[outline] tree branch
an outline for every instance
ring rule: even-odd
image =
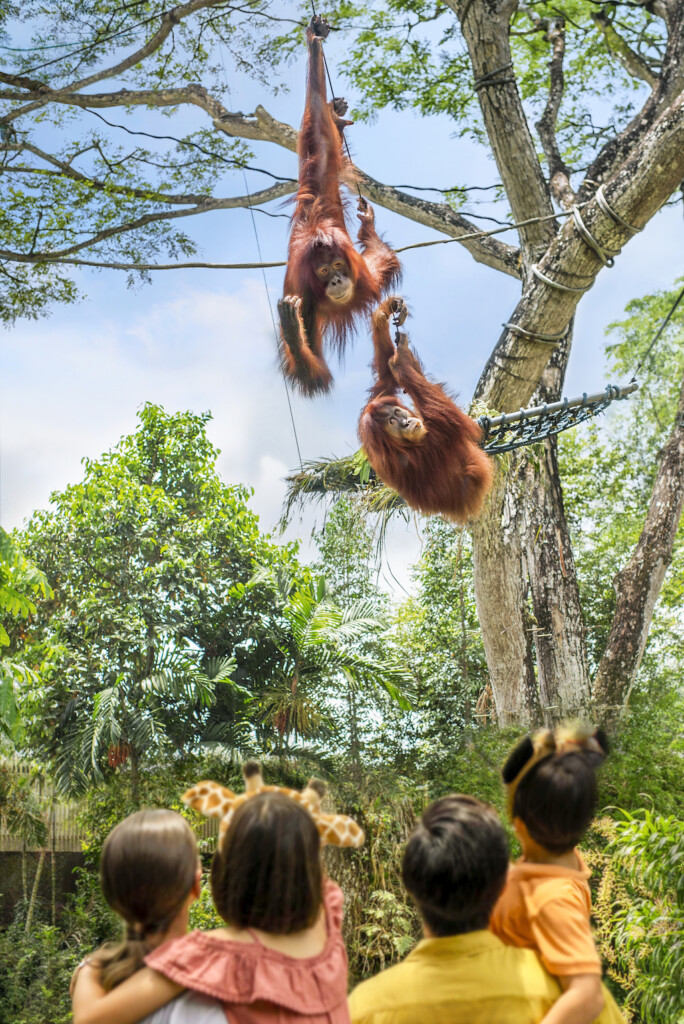
[[[225,4],[225,0],[189,0],[191,1],[162,14],[160,27],[144,45],[115,65],[62,87],[63,91],[76,91],[98,82],[120,75],[140,63],[158,49],[181,21],[201,9]],[[19,116],[40,108],[50,100],[45,99],[29,104],[14,113]],[[14,77],[17,84],[21,84],[18,80],[20,76],[8,76],[0,73],[0,81],[8,81],[9,78]],[[39,88],[45,85],[38,80],[37,84]],[[37,81],[24,78],[23,82]]]
[[[635,229],[641,229],[676,190],[684,174],[684,93],[656,122],[605,189],[605,196],[612,210]],[[525,405],[536,387],[550,354],[550,345],[505,328],[480,378],[474,397],[491,408],[509,413]],[[539,331],[545,335],[560,336],[573,316],[582,291],[559,290],[530,275],[522,296],[510,319],[511,323],[532,334]],[[603,263],[569,220],[555,238],[538,266],[546,277],[566,287],[586,290],[593,283]],[[597,201],[591,201],[580,211],[585,227],[604,249],[617,253],[632,234],[602,210]]]
[[[552,44],[552,57],[549,63],[550,79],[550,88],[547,103],[543,114],[536,126],[548,164],[551,190],[557,202],[567,210],[575,203],[575,194],[570,184],[570,172],[561,157],[555,133],[555,127],[564,89],[565,20],[561,17],[553,19],[540,20],[540,26],[546,29],[545,39]]]
[[[656,602],[672,555],[673,546],[684,507],[684,384],[683,380],[673,428],[664,447],[645,522],[639,540],[627,565],[617,575],[614,582],[617,598],[616,608],[606,647],[600,662],[594,686],[594,701],[603,717],[625,701],[632,689],[644,652]]]
[[[258,106],[253,114],[245,115],[240,112],[230,112],[202,86],[194,83],[179,89],[133,91],[124,89],[109,93],[80,95],[56,90],[50,92],[48,102],[80,107],[84,109],[123,106],[139,106],[162,107],[192,104],[205,111],[212,119],[215,127],[229,136],[273,143],[296,152],[298,132],[292,127],[273,118],[262,106]],[[464,233],[478,233],[475,225],[443,203],[431,203],[383,185],[359,170],[360,179],[367,183],[369,197],[379,204],[400,213],[413,220],[454,237]],[[477,261],[516,277],[520,275],[518,252],[516,248],[491,238],[471,238],[462,243]],[[14,92],[0,92],[0,99],[14,98]],[[296,185],[279,194],[286,194],[296,189]]]
[[[549,190],[545,181],[514,78],[508,31],[511,17],[516,7],[516,0],[443,0],[459,18],[462,32],[467,44],[474,75],[476,88],[488,137],[515,221],[526,221],[553,213]],[[556,229],[552,220],[531,224],[520,232],[524,263],[528,264],[539,258],[554,236]]]
[[[30,152],[59,170],[51,172],[41,168],[19,165],[7,165],[0,169],[0,173],[31,173],[41,175],[49,174],[66,177],[100,191],[105,191],[144,200],[175,205],[200,205],[212,200],[212,195],[205,193],[187,193],[173,194],[158,192],[151,186],[145,189],[103,181],[77,171],[70,163],[44,151],[30,143],[21,143],[16,145],[0,146],[0,151]],[[265,171],[260,171],[276,179],[277,183],[292,185],[290,192],[295,191],[297,182],[290,178],[280,178]],[[247,167],[246,169],[260,170]]]
[[[429,202],[378,182],[362,171],[357,171],[361,186],[372,201],[407,218],[448,235],[457,240],[461,234],[478,232],[477,227],[446,204]],[[461,243],[470,253],[476,261],[520,279],[519,249],[493,238],[465,238]]]
[[[84,241],[65,248],[31,254],[15,254],[5,257],[20,262],[37,263],[51,261],[61,257],[65,257],[124,233],[134,231],[153,223],[163,222],[223,209],[244,208],[254,207],[292,193],[297,186],[288,181],[261,191],[243,196],[220,198],[208,198],[189,209],[154,212],[98,232]]]
[[[669,0],[668,5],[670,29],[660,77],[642,109],[622,132],[609,141],[589,166],[583,183],[578,192],[578,200],[582,201],[592,194],[597,183],[607,181],[638,146],[657,119],[668,107],[678,99],[684,89],[684,0]]]
[[[658,79],[644,59],[635,51],[629,45],[616,30],[610,20],[603,11],[591,12],[591,17],[595,25],[604,36],[608,47],[615,55],[631,76],[644,81],[652,88],[656,86]]]

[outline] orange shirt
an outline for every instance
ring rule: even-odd
[[[590,889],[587,880],[591,874],[576,849],[577,867],[573,869],[547,864],[537,864],[520,860],[510,866],[507,883],[494,909],[490,923],[491,929],[505,944],[537,950],[546,969],[555,976],[602,973],[601,962],[592,936],[590,923],[591,903]]]

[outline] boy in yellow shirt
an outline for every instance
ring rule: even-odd
[[[488,928],[491,911],[505,884],[509,856],[505,832],[495,810],[473,797],[453,794],[436,801],[423,813],[410,838],[404,854],[402,878],[420,913],[425,936],[403,961],[358,985],[349,998],[351,1024],[540,1024],[562,994],[557,981],[544,969],[536,952],[504,945]],[[605,1006],[596,1024],[625,1024],[609,992],[604,992]]]
[[[506,887],[497,902],[490,923],[491,931],[507,944],[537,951],[546,970],[557,978],[564,993],[545,1017],[542,1024],[591,1024],[603,1007],[601,962],[590,930],[591,898],[588,880],[590,873],[576,847],[594,815],[597,794],[595,767],[606,757],[607,743],[602,731],[559,728],[554,734],[547,729],[533,738],[527,737],[513,750],[503,770],[513,824],[522,846],[523,856],[510,867]]]

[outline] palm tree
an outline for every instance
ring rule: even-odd
[[[270,585],[275,600],[273,612],[264,623],[263,642],[273,645],[277,653],[257,688],[258,718],[266,726],[276,730],[280,754],[288,746],[291,736],[304,740],[318,738],[333,730],[335,719],[335,693],[329,700],[329,684],[343,685],[342,696],[353,703],[355,692],[361,688],[374,691],[383,690],[402,709],[410,709],[408,694],[411,678],[407,670],[392,658],[371,656],[360,650],[360,643],[385,631],[386,623],[376,612],[372,600],[364,599],[341,605],[332,600],[325,579],[295,581],[279,568],[267,567],[258,570],[250,583]],[[352,734],[351,746],[354,753],[355,740]],[[353,733],[354,723],[352,714],[350,728]]]
[[[102,780],[105,761],[113,769],[129,763],[132,801],[137,804],[139,797],[139,765],[142,756],[150,757],[172,748],[181,756],[189,747],[201,745],[205,713],[216,702],[216,692],[219,685],[236,686],[231,677],[236,663],[232,658],[217,659],[200,668],[192,653],[163,647],[156,653],[152,671],[142,680],[132,679],[121,672],[113,684],[97,691],[90,709],[77,697],[67,703],[60,725],[60,744],[55,760],[57,786],[62,792],[77,793]]]

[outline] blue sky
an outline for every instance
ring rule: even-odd
[[[136,410],[147,400],[161,403],[168,411],[189,409],[214,413],[209,435],[222,451],[218,467],[226,482],[242,482],[254,488],[253,506],[267,530],[277,521],[284,493],[284,475],[297,466],[297,455],[261,271],[186,270],[154,273],[152,285],[129,291],[123,272],[80,270],[75,277],[86,298],[76,306],[55,308],[47,320],[17,323],[0,340],[0,520],[6,529],[18,526],[37,508],[47,507],[50,493],[80,479],[82,457],[95,458],[136,426]],[[467,404],[484,363],[516,301],[519,283],[474,262],[465,249],[452,244],[405,252],[402,292],[410,306],[409,334],[429,373],[448,384]],[[565,392],[570,395],[599,389],[606,381],[603,353],[605,325],[619,317],[631,297],[669,286],[682,268],[682,206],[666,209],[626,247],[613,270],[604,270],[580,304]],[[446,118],[421,119],[410,112],[381,111],[375,125],[358,124],[347,130],[353,156],[363,169],[388,184],[438,185],[489,184],[497,180],[495,164],[470,142],[453,137],[453,124]],[[291,399],[303,459],[356,450],[356,423],[369,381],[369,338],[360,335],[337,374],[333,394],[315,400]],[[185,220],[184,226],[198,242],[202,259],[224,262],[258,259],[249,212],[237,209]],[[260,101],[276,118],[297,125],[301,116],[305,68],[303,59],[288,69],[289,92],[270,97],[249,81],[231,80],[232,107],[248,112]],[[420,546],[415,524],[395,528],[388,551],[392,570],[402,581]],[[396,246],[440,236],[377,207],[378,229]],[[264,260],[285,259],[287,220],[255,215]],[[255,146],[255,165],[295,176],[295,156],[264,144]],[[164,134],[171,125],[146,111],[136,111],[126,124]],[[282,269],[266,271],[272,307],[282,291]],[[308,513],[287,535],[302,537],[306,554],[313,516]],[[241,194],[244,190],[240,176],[226,176],[221,194]],[[250,190],[263,189],[267,178],[248,172]],[[202,115],[182,115],[186,124],[207,124]],[[107,119],[122,123],[124,114],[110,109]],[[476,206],[478,212],[501,214],[501,209]]]

